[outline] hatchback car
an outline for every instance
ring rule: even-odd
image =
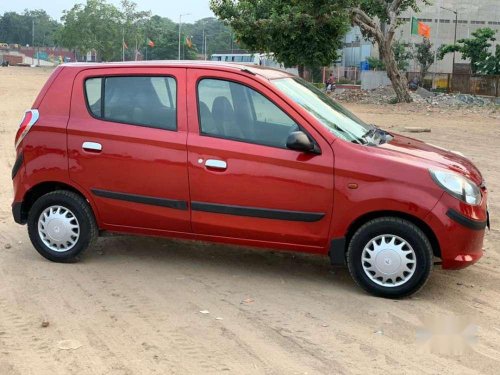
[[[26,112],[15,139],[17,156],[12,173],[15,195],[12,207],[15,222],[27,225],[30,238],[37,251],[47,259],[58,262],[74,261],[104,231],[181,238],[298,251],[329,256],[333,264],[347,265],[354,280],[368,292],[385,297],[402,297],[418,291],[429,277],[434,262],[446,269],[464,268],[481,258],[483,239],[488,222],[486,186],[478,169],[462,155],[384,130],[364,122],[310,84],[286,72],[259,67],[219,63],[193,62],[134,62],[126,63],[61,65],[53,73],[41,91],[31,109]]]

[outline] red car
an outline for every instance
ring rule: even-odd
[[[333,264],[346,264],[355,281],[366,290],[378,296],[401,297],[418,291],[428,279],[434,263],[438,262],[446,269],[458,269],[473,264],[481,257],[485,228],[489,226],[486,185],[478,169],[460,154],[393,133],[365,123],[312,85],[285,72],[252,66],[199,62],[137,62],[127,63],[62,65],[53,72],[30,110],[26,112],[15,139],[17,158],[12,172],[15,194],[12,210],[16,222],[27,225],[30,238],[37,251],[49,260],[63,262],[73,261],[105,231],[182,238],[298,251],[329,256]]]

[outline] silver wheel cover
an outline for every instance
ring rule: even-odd
[[[79,238],[80,232],[80,228],[79,223],[75,215],[68,209],[62,206],[56,205],[46,208],[40,215],[38,221],[38,234],[43,243],[51,250],[57,252],[65,252],[71,250],[76,244]]]
[[[402,238],[391,234],[385,234],[376,237],[369,241],[363,250],[361,259],[363,270],[370,280],[379,285],[386,287],[396,287],[405,284],[413,275],[416,269],[417,260],[415,252],[409,243]]]

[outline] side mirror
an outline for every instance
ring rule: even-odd
[[[316,145],[311,140],[304,132],[300,131],[294,131],[288,135],[286,146],[289,149],[302,152],[318,153],[319,154],[320,152]]]

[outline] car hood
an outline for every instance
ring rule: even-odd
[[[397,153],[404,157],[408,158],[410,162],[414,162],[423,161],[431,167],[446,169],[463,174],[479,186],[483,183],[483,179],[481,173],[473,163],[465,157],[459,153],[436,146],[411,138],[392,133],[390,134],[394,137],[390,142],[379,145],[381,149]]]

